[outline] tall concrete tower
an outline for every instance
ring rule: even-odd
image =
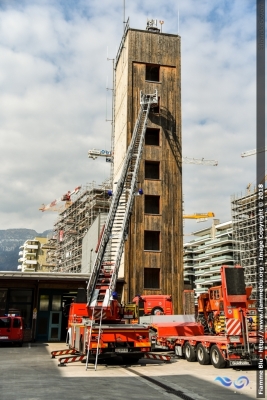
[[[157,90],[159,98],[158,106],[153,108],[150,112],[146,132],[143,156],[138,177],[138,183],[145,193],[141,196],[136,196],[129,230],[128,239],[125,244],[124,256],[118,277],[124,279],[123,292],[123,300],[129,302],[136,294],[172,294],[175,313],[182,313],[183,267],[183,239],[182,200],[182,164],[181,141],[181,71],[180,36],[162,33],[152,23],[148,23],[147,30],[130,29],[126,24],[125,30],[115,63],[114,139],[114,183],[118,180],[140,107],[140,91],[148,94],[153,93]]]

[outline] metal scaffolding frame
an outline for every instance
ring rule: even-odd
[[[110,205],[110,198],[107,191],[111,188],[110,180],[106,180],[101,186],[96,185],[95,182],[82,187],[79,193],[72,200],[72,204],[62,212],[59,215],[58,221],[54,224],[54,231],[52,236],[49,240],[47,246],[47,263],[50,267],[51,272],[76,273],[81,273],[82,253],[82,242],[85,235],[97,216],[101,213],[108,213]]]

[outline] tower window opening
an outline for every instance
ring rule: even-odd
[[[146,66],[146,80],[155,82],[159,82],[160,72],[160,66],[158,65],[153,65],[149,64],[147,65]]]
[[[145,195],[145,213],[148,214],[157,214],[157,216],[160,212],[160,196],[150,195]]]
[[[144,250],[153,251],[159,251],[160,249],[160,231],[144,231]]]
[[[145,143],[146,145],[150,145],[159,146],[160,142],[160,129],[152,128],[147,128],[146,130],[145,139]]]
[[[160,177],[160,164],[159,162],[151,161],[145,161],[145,179],[153,179],[158,180]]]
[[[144,288],[147,289],[160,289],[160,268],[144,268]]]

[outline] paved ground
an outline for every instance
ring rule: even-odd
[[[22,348],[5,345],[0,347],[0,400],[81,400],[85,399],[96,400],[175,400],[183,399],[200,400],[210,400],[241,399],[247,400],[256,398],[256,372],[252,370],[242,371],[230,369],[217,370],[212,365],[201,366],[197,363],[189,363],[184,360],[174,359],[171,363],[167,364],[149,360],[142,360],[137,365],[126,367],[119,365],[98,365],[97,372],[91,363],[86,372],[85,367],[81,362],[69,364],[65,367],[58,367],[58,361],[50,356],[51,350],[66,349],[65,343],[37,343],[35,344],[25,344]],[[232,383],[230,387],[224,387],[220,382],[215,380],[217,377],[230,379]],[[233,384],[240,382],[243,375],[242,382],[249,381],[248,385],[238,389]]]

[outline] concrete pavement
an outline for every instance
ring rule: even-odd
[[[64,367],[58,367],[58,359],[51,359],[50,352],[59,349],[66,349],[65,343],[38,343],[26,344],[21,348],[8,345],[0,346],[0,400],[81,400],[85,399],[96,400],[170,400],[174,399],[213,400],[238,399],[247,400],[256,398],[256,372],[252,370],[247,370],[240,371],[230,368],[218,370],[211,365],[201,366],[197,363],[189,363],[184,360],[174,359],[168,364],[151,360],[142,360],[136,365],[125,367],[121,365],[98,365],[97,372],[90,363],[87,371],[81,362],[68,364]],[[217,379],[228,378],[229,387],[225,387]],[[238,389],[234,385],[242,385],[243,381],[244,387]]]

